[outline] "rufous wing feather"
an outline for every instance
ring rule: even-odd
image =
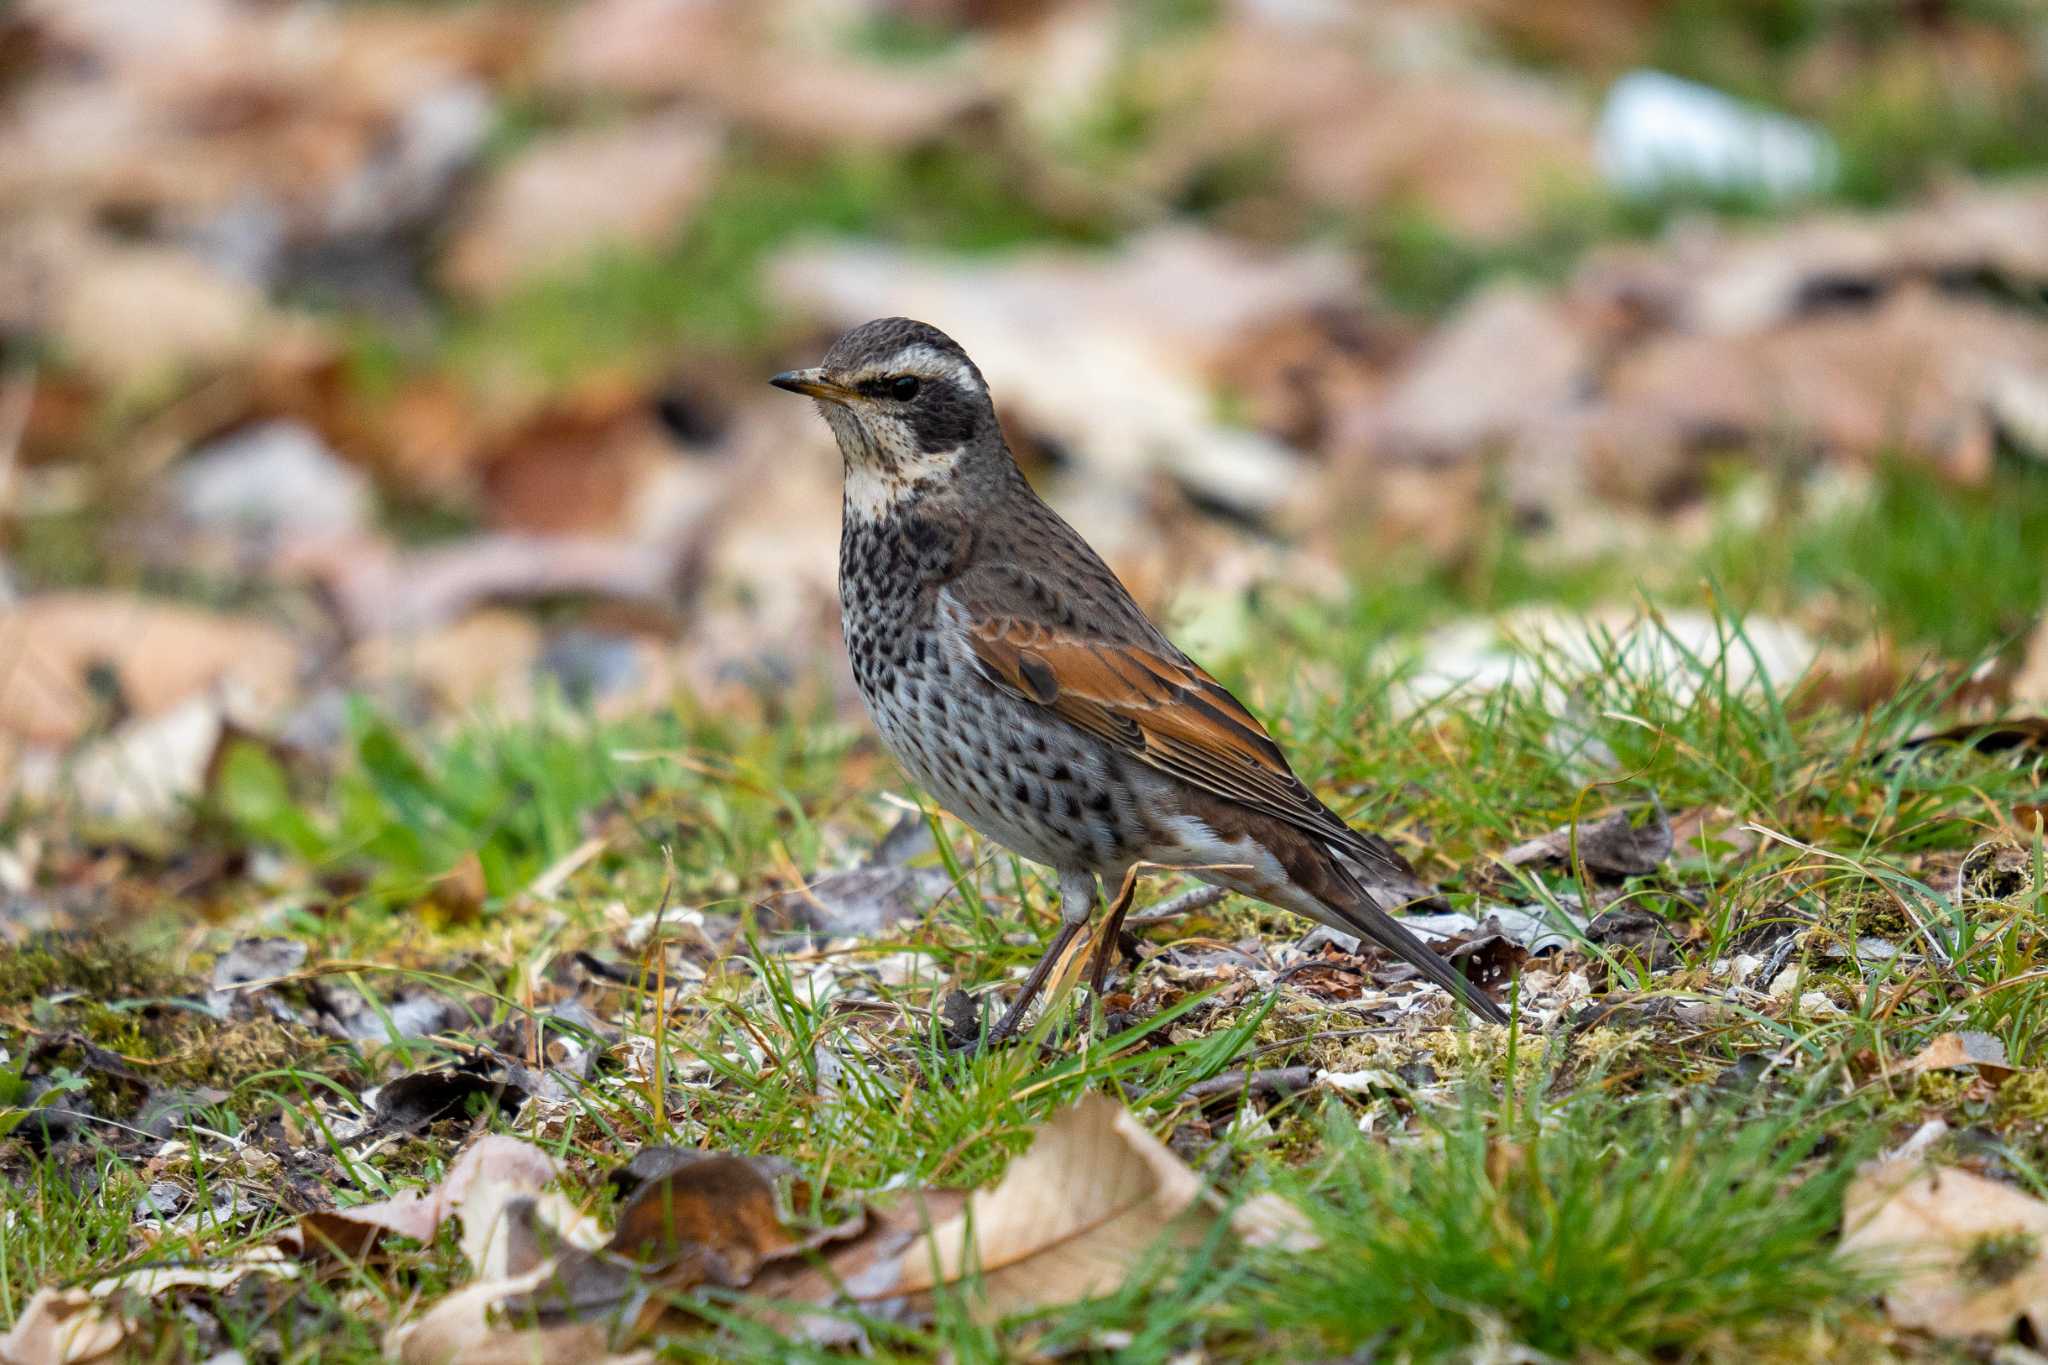
[[[1407,878],[1413,874],[1384,846],[1353,831],[1301,783],[1264,727],[1213,677],[1186,658],[1136,644],[1099,640],[1040,623],[991,617],[968,623],[968,644],[984,676],[997,686],[1052,710],[1073,725],[1158,770],[1330,840],[1365,865]]]

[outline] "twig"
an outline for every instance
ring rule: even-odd
[[[1241,1069],[1229,1071],[1189,1087],[1182,1097],[1201,1101],[1240,1094],[1284,1096],[1312,1088],[1316,1069],[1310,1065],[1245,1071]]]
[[[1128,916],[1122,924],[1126,930],[1145,928],[1210,907],[1224,900],[1230,893],[1226,888],[1212,886],[1203,886],[1174,897],[1147,913]]]

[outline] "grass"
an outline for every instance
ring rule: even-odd
[[[1211,662],[1254,703],[1338,808],[1389,831],[1462,903],[1504,895],[1480,869],[1484,854],[1620,799],[1719,809],[1797,842],[1689,853],[1618,890],[1690,929],[1676,962],[1654,972],[1624,949],[1586,945],[1586,971],[1618,991],[1716,991],[1711,971],[1763,917],[1810,915],[1816,932],[1788,959],[1832,1005],[1819,1013],[1759,996],[1702,1031],[1645,1023],[1518,1038],[1461,1026],[1346,1038],[1344,1008],[1294,988],[1234,1000],[1154,982],[1150,1017],[1087,1041],[961,1057],[942,1047],[929,1013],[949,988],[979,989],[1022,969],[1052,926],[1046,878],[944,822],[941,859],[958,884],[927,918],[847,949],[798,951],[746,926],[722,952],[704,945],[768,883],[840,864],[880,827],[874,792],[892,783],[862,735],[812,713],[753,723],[671,716],[600,725],[561,707],[522,723],[479,722],[431,744],[359,713],[348,762],[329,785],[300,790],[275,768],[235,767],[203,837],[277,847],[300,883],[266,913],[272,925],[313,942],[313,962],[389,964],[336,977],[388,1002],[405,988],[465,991],[475,1020],[451,1037],[342,1044],[289,1035],[267,1054],[210,1044],[211,1130],[292,1162],[295,1178],[345,1203],[436,1178],[470,1121],[361,1153],[336,1139],[364,1087],[501,1032],[565,992],[564,962],[579,947],[613,958],[625,917],[672,905],[673,968],[699,974],[675,1002],[626,986],[577,993],[620,1033],[547,1140],[571,1159],[571,1196],[603,1208],[603,1172],[642,1142],[783,1155],[843,1198],[896,1183],[983,1184],[1048,1114],[1088,1088],[1121,1092],[1155,1131],[1180,1134],[1226,1188],[1290,1191],[1330,1239],[1330,1252],[1304,1261],[1213,1246],[1189,1261],[1156,1266],[1112,1299],[994,1327],[961,1313],[881,1334],[885,1353],[995,1360],[1026,1340],[1158,1361],[1197,1347],[1220,1359],[1365,1349],[1434,1360],[1499,1339],[1579,1358],[1705,1357],[1764,1340],[1793,1360],[1856,1354],[1875,1339],[1865,1280],[1830,1257],[1841,1182],[1859,1153],[1931,1110],[1988,1131],[2013,1170],[2048,1171],[2048,1097],[1889,1084],[1856,1058],[1904,1058],[1944,1029],[1997,1033],[2018,1066],[2048,1064],[2048,986],[2027,977],[2048,926],[2040,875],[1976,899],[1935,890],[1941,868],[1987,841],[2027,844],[2000,812],[2043,795],[2039,761],[1946,748],[1885,759],[1888,746],[1946,717],[1938,687],[1909,687],[1868,713],[1842,711],[1796,690],[1739,691],[1716,656],[1649,666],[1605,643],[1602,667],[1550,679],[1572,696],[1570,745],[1541,689],[1502,694],[1474,708],[1402,706],[1399,669],[1368,655],[1360,631],[1308,608],[1273,615],[1243,658]],[[221,1141],[199,1142],[154,1178],[196,1191],[231,1184],[258,1195],[257,1211],[227,1228],[139,1248],[130,1234],[147,1148],[100,1124],[86,1146],[42,1155],[12,1139],[0,1310],[17,1311],[27,1287],[124,1263],[260,1246],[288,1216]],[[315,1281],[289,1313],[259,1300],[212,1304],[230,1339],[277,1359],[370,1359],[376,1320],[461,1279],[461,1254],[447,1241]],[[1439,1083],[1279,1103],[1253,1125],[1210,1123],[1188,1088],[1246,1060],[1437,1077]],[[90,972],[88,954],[0,1014],[11,1038],[79,1032],[147,1068],[181,1011],[142,1003],[111,1020],[55,978]],[[1901,900],[1943,939],[1957,968],[1856,967],[1826,955],[1827,944],[1874,934],[1914,943]],[[1189,925],[1152,931],[1153,947],[1299,931],[1279,913],[1234,902]],[[431,891],[452,864],[474,853],[486,871],[482,902],[452,918]],[[524,894],[533,877],[595,830],[607,845],[544,904]],[[1526,875],[1511,897],[1560,905],[1586,888],[1572,868]],[[770,1351],[760,1328],[729,1318],[683,1352]],[[1768,1057],[1771,1080],[1748,1096],[1712,1084],[1747,1054]],[[194,998],[205,959],[189,959],[151,998]],[[197,1327],[165,1318],[162,1330],[197,1351]],[[1253,660],[1303,658],[1291,683]],[[369,874],[354,891],[333,883],[351,865]]]
[[[2039,755],[1895,745],[1956,718],[1939,671],[1852,710],[1792,681],[1745,691],[1730,669],[1749,649],[1737,618],[1714,650],[1646,655],[1596,636],[1573,667],[1539,653],[1528,686],[1467,705],[1413,703],[1401,652],[1377,645],[1464,611],[1544,599],[1585,606],[1626,587],[1667,608],[1742,601],[1755,610],[1869,612],[1914,645],[1954,659],[1995,646],[2043,597],[2026,550],[2045,511],[2041,476],[2006,467],[1991,490],[1952,495],[1903,464],[1881,471],[1869,498],[1834,512],[1729,528],[1662,580],[1625,579],[1619,563],[1545,569],[1504,537],[1482,571],[1415,573],[1392,561],[1346,605],[1268,603],[1237,656],[1207,660],[1258,711],[1338,810],[1385,831],[1460,903],[1570,907],[1590,889],[1678,926],[1677,956],[1655,964],[1625,945],[1581,943],[1588,983],[1613,993],[1717,995],[1716,970],[1775,922],[1811,925],[1781,965],[1805,974],[1794,999],[1752,994],[1702,1028],[1654,1017],[1520,1036],[1450,1026],[1359,1038],[1343,1006],[1295,987],[1234,998],[1138,975],[1145,1016],[1089,1040],[961,1057],[942,1046],[932,1016],[945,992],[1014,980],[1054,922],[1047,877],[941,819],[937,860],[955,886],[930,912],[869,943],[796,949],[747,917],[762,891],[851,862],[894,815],[875,798],[896,784],[866,731],[802,703],[758,720],[675,712],[601,723],[562,702],[426,738],[361,708],[339,768],[316,781],[250,746],[234,751],[187,837],[202,847],[270,849],[275,871],[238,891],[252,929],[306,940],[314,964],[385,1009],[421,990],[466,1002],[449,1034],[342,1042],[265,1020],[214,1021],[199,1008],[209,958],[231,935],[162,925],[144,962],[90,942],[6,950],[0,1028],[15,1059],[32,1042],[100,1116],[83,1145],[40,1152],[22,1127],[0,1140],[0,1315],[42,1282],[265,1244],[303,1198],[353,1202],[434,1180],[473,1123],[524,1132],[530,1121],[491,1113],[363,1152],[341,1139],[365,1089],[399,1072],[507,1045],[528,1013],[573,994],[618,1032],[608,1042],[550,1025],[599,1049],[598,1071],[546,1131],[572,1164],[571,1197],[604,1209],[604,1173],[638,1144],[660,1142],[787,1157],[840,1200],[901,1183],[987,1183],[1053,1110],[1089,1088],[1120,1092],[1157,1133],[1176,1135],[1226,1189],[1288,1192],[1323,1230],[1331,1251],[1305,1261],[1218,1246],[1148,1271],[1110,1299],[992,1327],[953,1305],[930,1326],[876,1328],[884,1354],[997,1360],[1027,1341],[1138,1360],[1364,1350],[1432,1360],[1512,1340],[1568,1358],[1703,1358],[1768,1346],[1784,1359],[1927,1357],[1883,1340],[1863,1272],[1831,1258],[1841,1183],[1861,1152],[1935,1114],[1981,1134],[2020,1181],[2048,1193],[2048,1089],[2019,1078],[2000,1089],[1884,1077],[1941,1031],[1989,1031],[2021,1068],[2048,1065],[2048,984],[2036,974],[2048,921],[2048,856],[2018,812],[2048,795]],[[372,1359],[381,1321],[462,1281],[462,1254],[449,1239],[310,1281],[288,1311],[260,1295],[208,1304],[227,1341],[266,1359]],[[1599,889],[1573,866],[1497,877],[1487,855],[1613,804],[1654,801],[1670,814],[1712,811],[1714,828],[1770,831],[1684,850],[1651,875]],[[1233,1066],[1290,1064],[1409,1077],[1396,1086],[1268,1104],[1257,1123],[1214,1121],[1188,1090]],[[581,949],[645,971],[623,931],[665,906],[673,1001],[632,986],[575,984],[566,964]],[[137,1243],[138,1199],[153,1179],[204,1202],[237,1187],[255,1206],[231,1225]],[[164,1167],[124,1127],[155,1087],[206,1090],[205,1139]],[[1151,948],[1291,937],[1298,922],[1234,901],[1182,926],[1151,930]],[[802,1353],[730,1313],[680,1353]],[[1928,934],[1955,962],[1857,966],[1831,949],[1873,936],[1925,955]],[[1994,846],[2017,850],[2023,870],[1991,886],[1952,871]],[[603,843],[548,901],[529,894],[535,878],[595,836]],[[192,1319],[155,1317],[156,1329],[188,1354],[219,1346]],[[244,1164],[244,1148],[290,1162],[292,1204]],[[1764,1060],[1764,1081],[1728,1088],[1748,1059]]]
[[[1944,1359],[1939,1344],[1889,1332],[1871,1299],[1880,1274],[1834,1257],[1843,1183],[1861,1157],[1938,1115],[2021,1186],[2048,1196],[2048,849],[2026,813],[2048,802],[2048,759],[1900,742],[1961,720],[1952,683],[2010,646],[2048,601],[2048,473],[2005,457],[1985,489],[1951,489],[1904,458],[1875,471],[1866,497],[1818,512],[1788,492],[1732,490],[1707,543],[1660,558],[1536,562],[1503,515],[1464,563],[1430,568],[1375,549],[1345,603],[1261,600],[1234,655],[1204,660],[1257,710],[1333,806],[1387,833],[1464,909],[1517,904],[1570,930],[1573,977],[1536,961],[1522,979],[1562,1011],[1548,1032],[1369,1021],[1317,976],[1233,978],[1213,965],[1226,947],[1255,963],[1304,925],[1241,899],[1149,932],[1127,1013],[1090,1023],[1055,1009],[1033,1046],[963,1056],[945,1046],[938,1019],[954,990],[995,1007],[1055,926],[1050,878],[930,811],[945,896],[872,941],[797,943],[753,910],[764,895],[858,861],[900,812],[904,788],[869,732],[802,690],[761,716],[666,713],[603,722],[562,701],[429,734],[361,706],[334,767],[313,773],[250,742],[234,746],[177,844],[232,871],[134,934],[0,946],[0,1322],[42,1285],[268,1246],[299,1209],[429,1186],[479,1128],[534,1136],[566,1162],[565,1194],[606,1215],[609,1170],[645,1143],[782,1156],[841,1204],[902,1185],[993,1181],[1048,1116],[1087,1090],[1113,1091],[1230,1196],[1277,1190],[1305,1209],[1327,1245],[1308,1258],[1211,1243],[1149,1264],[1107,1299],[994,1324],[944,1295],[930,1324],[872,1323],[881,1358],[1461,1358],[1519,1345],[1562,1359]],[[799,234],[855,234],[963,251],[1112,240],[1117,225],[1047,206],[969,135],[887,155],[740,145],[689,227],[654,250],[609,254],[491,304],[447,312],[423,345],[365,322],[350,334],[355,396],[388,401],[422,362],[563,383],[593,370],[668,365],[677,350],[748,354],[778,339],[761,267]],[[453,1233],[310,1271],[298,1283],[143,1306],[136,1355],[290,1361],[378,1359],[384,1327],[469,1277]],[[1843,202],[1897,200],[1950,164],[1990,173],[2048,164],[2038,88],[2000,100],[1878,81],[1846,84],[1805,106],[1844,146]],[[1479,244],[1404,204],[1334,226],[1368,253],[1385,300],[1434,318],[1491,278],[1562,279],[1592,243],[1654,233],[1687,204],[1593,198],[1553,204],[1523,238]],[[1717,648],[1666,642],[1657,662],[1595,634],[1580,665],[1537,651],[1529,686],[1465,704],[1415,700],[1404,641],[1462,615],[1542,602],[1572,610],[1622,600],[1722,614]],[[1690,0],[1665,8],[1646,50],[1669,69],[1764,99],[1846,25],[1879,46],[1907,40],[1860,8],[1803,0]],[[516,1115],[485,1107],[406,1136],[360,1141],[368,1088],[429,1065],[527,1056],[528,1034],[594,1052],[588,1083]],[[1622,803],[1698,818],[1710,834],[1647,875],[1601,885],[1580,865],[1501,872],[1503,848]],[[1837,644],[1883,635],[1904,662],[1873,699],[1791,679],[1740,687],[1746,621],[1790,617]],[[205,998],[215,956],[252,932],[306,943],[309,966],[255,1008],[221,1012]],[[25,520],[11,556],[31,585],[105,580],[93,512]],[[663,1348],[674,1359],[826,1359],[724,1303]],[[1065,152],[1107,167],[1141,156],[1165,116],[1117,83]],[[1896,1068],[1943,1031],[1990,1032],[2023,1072],[2001,1087]],[[1194,1088],[1234,1068],[1285,1066],[1368,1075],[1361,1088],[1276,1099],[1203,1098]],[[944,28],[885,16],[840,35],[849,49],[892,63],[945,59],[959,39]],[[1271,191],[1272,165],[1249,151],[1203,171],[1179,207],[1198,216]],[[1585,934],[1568,913],[1598,897],[1604,910],[1650,910],[1675,931],[1669,953]],[[1214,0],[1147,0],[1123,17],[1129,44],[1189,36],[1219,17]],[[81,1141],[45,1148],[28,1110],[61,1102],[90,1110]],[[144,1109],[171,1096],[194,1107],[180,1147],[134,1132]],[[124,851],[51,833],[50,867],[118,869]],[[515,101],[490,153],[507,156],[560,112]],[[459,1006],[432,1036],[406,1036],[398,1007],[421,994]],[[333,1037],[321,1011],[356,992],[384,1032]],[[154,1201],[204,1211],[235,1195],[225,1222],[156,1223]],[[1728,975],[1762,944],[1791,991]],[[466,524],[422,507],[407,528],[423,539]],[[1854,946],[1873,938],[1911,955],[1859,964]],[[1597,1019],[1567,989],[1620,1007]]]
[[[1468,1108],[1438,1121],[1410,1143],[1384,1147],[1363,1136],[1341,1107],[1321,1115],[1324,1155],[1302,1183],[1326,1251],[1270,1268],[1270,1291],[1248,1317],[1294,1354],[1337,1354],[1367,1346],[1392,1358],[1436,1359],[1503,1339],[1563,1358],[1701,1358],[1771,1341],[1855,1302],[1864,1286],[1856,1271],[1832,1256],[1832,1240],[1850,1153],[1816,1154],[1823,1123],[1811,1112],[1745,1116],[1733,1106],[1680,1108],[1658,1095],[1645,1102],[1578,1101],[1520,1121]]]

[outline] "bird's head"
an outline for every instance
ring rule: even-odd
[[[933,326],[906,318],[886,318],[864,323],[837,340],[817,367],[786,372],[770,379],[774,386],[814,398],[833,431],[845,460],[848,510],[851,514],[880,517],[902,502],[947,486],[974,464],[1008,458],[993,406],[981,372],[958,344]]]

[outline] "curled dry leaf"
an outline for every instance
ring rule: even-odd
[[[2002,1041],[1990,1034],[1979,1031],[1946,1032],[1932,1039],[1924,1049],[1900,1068],[1905,1074],[1924,1071],[1972,1069],[1993,1083],[2001,1082],[2017,1070],[2011,1063]]]
[[[131,1322],[87,1290],[43,1288],[33,1296],[7,1335],[0,1339],[0,1361],[10,1365],[69,1365],[106,1358],[118,1350],[132,1328]]]
[[[386,1345],[406,1365],[444,1365],[502,1359],[584,1361],[649,1330],[679,1292],[707,1285],[749,1291],[759,1313],[781,1329],[822,1344],[858,1341],[859,1329],[834,1309],[852,1304],[866,1317],[917,1317],[929,1312],[933,1291],[977,1275],[975,1307],[989,1317],[1113,1292],[1161,1242],[1191,1246],[1225,1215],[1224,1203],[1120,1104],[1097,1095],[1058,1115],[994,1188],[973,1194],[917,1190],[833,1224],[793,1227],[783,1210],[805,1202],[791,1166],[774,1159],[667,1150],[635,1159],[637,1187],[604,1245],[548,1225],[558,1214],[528,1199],[507,1198],[495,1209],[504,1225],[496,1253],[472,1254],[485,1277],[393,1332]],[[1247,1245],[1299,1252],[1319,1244],[1303,1214],[1275,1194],[1254,1196],[1227,1213],[1230,1230]],[[464,1206],[465,1246],[472,1240],[471,1207]]]
[[[309,1256],[333,1255],[356,1260],[389,1234],[430,1242],[446,1217],[462,1216],[465,1228],[465,1250],[470,1249],[470,1228],[486,1201],[491,1204],[486,1221],[494,1220],[510,1192],[537,1194],[559,1171],[555,1160],[533,1145],[512,1137],[494,1134],[481,1137],[452,1164],[440,1184],[428,1191],[409,1191],[365,1205],[308,1214],[278,1239],[287,1252]]]
[[[866,1232],[814,1264],[787,1263],[760,1277],[749,1289],[759,1299],[809,1307],[775,1313],[770,1319],[783,1329],[822,1343],[846,1344],[859,1338],[858,1328],[831,1310],[850,1304],[867,1317],[896,1318],[926,1314],[935,1288],[962,1284],[979,1271],[973,1308],[987,1319],[1114,1292],[1162,1242],[1186,1247],[1200,1242],[1223,1211],[1222,1201],[1202,1187],[1197,1175],[1113,1099],[1090,1095],[1053,1119],[995,1187],[965,1197],[953,1192],[917,1192],[874,1212]],[[1250,1197],[1229,1214],[1230,1231],[1247,1244],[1300,1253],[1320,1245],[1302,1212],[1275,1194]]]
[[[253,1273],[283,1278],[296,1274],[296,1268],[273,1249],[262,1249],[244,1256],[196,1265],[147,1266],[75,1288],[42,1288],[30,1299],[10,1331],[0,1339],[0,1365],[73,1365],[113,1357],[137,1326],[134,1316],[123,1307],[126,1300],[152,1300],[179,1290],[225,1291]]]
[[[964,1209],[912,1243],[898,1259],[898,1275],[884,1296],[922,1293],[980,1271],[978,1310],[990,1316],[1084,1299],[1117,1290],[1161,1239],[1184,1247],[1201,1241],[1221,1206],[1190,1169],[1121,1105],[1103,1096],[1088,1096],[1048,1124],[995,1188],[975,1194]],[[1231,1222],[1239,1235],[1260,1244],[1305,1248],[1313,1238],[1297,1210],[1280,1215],[1281,1200],[1270,1196],[1241,1207]]]
[[[504,1310],[513,1317],[539,1316],[543,1321],[578,1320],[612,1312],[627,1320],[637,1317],[649,1290],[681,1291],[706,1283],[740,1289],[753,1281],[763,1266],[859,1233],[866,1223],[863,1215],[805,1230],[790,1227],[784,1219],[783,1188],[789,1188],[791,1203],[802,1203],[805,1192],[792,1166],[773,1158],[661,1149],[660,1158],[635,1157],[643,1171],[653,1170],[623,1207],[613,1236],[598,1249],[566,1248],[554,1263],[553,1272],[531,1290],[504,1297]]]
[[[1916,1172],[1911,1158],[1896,1157],[1864,1168],[1845,1193],[1843,1255],[1869,1259],[1899,1272],[1884,1296],[1886,1311],[1896,1324],[1950,1336],[2007,1336],[2017,1319],[2029,1322],[2037,1336],[2048,1331],[2048,1205],[2006,1185],[1958,1169],[1938,1167]]]
[[[508,1280],[483,1280],[448,1295],[423,1316],[396,1326],[385,1338],[385,1355],[403,1365],[588,1365],[652,1359],[645,1351],[617,1357],[608,1352],[604,1327],[597,1323],[569,1323],[536,1329],[515,1331],[493,1325],[491,1311],[509,1293],[528,1292],[548,1280],[553,1266],[545,1262],[521,1276]]]

